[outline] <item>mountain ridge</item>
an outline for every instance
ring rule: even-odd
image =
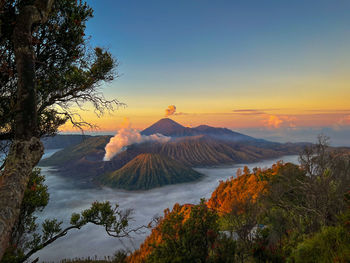
[[[303,144],[285,144],[270,142],[249,137],[245,140],[241,140],[227,139],[224,135],[222,139],[218,136],[214,136],[207,130],[214,131],[222,131],[225,136],[227,134],[237,136],[234,132],[224,128],[214,128],[206,125],[202,125],[195,128],[187,128],[171,120],[165,120],[163,119],[144,130],[158,133],[166,131],[172,133],[183,134],[183,131],[190,131],[191,136],[175,136],[169,141],[164,143],[156,142],[150,142],[138,143],[127,146],[126,149],[115,156],[109,161],[103,161],[105,151],[105,147],[111,136],[96,136],[88,138],[79,144],[71,146],[55,153],[50,157],[41,161],[38,166],[55,166],[60,174],[75,178],[81,183],[85,183],[89,185],[98,185],[102,182],[99,179],[100,176],[117,171],[141,154],[157,154],[164,158],[175,160],[183,166],[189,167],[204,167],[255,162],[260,160],[279,157],[285,155],[298,153],[303,148]],[[171,166],[176,164],[169,161],[163,161]],[[206,131],[198,135],[197,132],[202,130]]]
[[[142,135],[150,135],[154,134],[159,133],[165,136],[178,137],[192,136],[203,135],[209,135],[213,137],[221,137],[221,139],[226,139],[234,141],[249,141],[256,140],[255,138],[233,131],[227,128],[214,127],[207,125],[200,125],[196,127],[192,128],[188,127],[185,127],[169,118],[163,118],[142,131],[141,132]]]

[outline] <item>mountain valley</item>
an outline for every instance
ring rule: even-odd
[[[39,166],[54,166],[60,174],[74,178],[81,184],[87,186],[109,185],[113,187],[131,190],[148,189],[171,183],[183,182],[197,180],[200,176],[190,176],[195,174],[191,167],[206,167],[255,162],[260,160],[274,158],[299,152],[305,144],[282,144],[254,138],[223,128],[218,128],[202,125],[195,128],[185,127],[165,117],[140,133],[144,136],[159,134],[172,137],[169,141],[164,143],[150,141],[128,145],[125,149],[116,155],[109,161],[102,161],[105,154],[105,147],[112,136],[87,136],[81,143],[75,144],[57,152],[50,157],[41,161]],[[157,165],[148,165],[146,170],[139,168],[141,160],[153,163],[159,161]],[[162,174],[164,178],[152,179],[148,182],[144,177],[151,177]],[[123,181],[127,176],[136,180],[138,186],[132,186],[132,179]],[[186,170],[189,178],[183,178]],[[140,184],[140,182],[147,182],[147,185]],[[171,174],[174,179],[169,179]],[[178,173],[174,172],[178,168]]]

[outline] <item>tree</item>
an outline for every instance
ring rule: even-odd
[[[307,148],[300,154],[300,167],[295,165],[289,165],[282,168],[271,184],[269,198],[273,206],[284,210],[289,214],[295,214],[293,225],[306,233],[310,233],[320,231],[321,227],[335,225],[337,222],[337,216],[346,209],[346,204],[344,200],[344,194],[348,191],[350,183],[350,161],[349,154],[341,151],[330,148],[324,138],[320,138],[318,143]],[[299,222],[303,221],[302,226]]]
[[[290,258],[290,262],[349,262],[350,260],[350,190],[344,196],[344,200],[347,204],[347,208],[342,214],[338,215],[338,223],[334,226],[330,226],[324,227],[318,232],[308,236],[293,248]]]
[[[38,226],[35,222],[36,218],[33,213],[41,212],[48,203],[49,195],[47,191],[47,187],[43,183],[45,179],[40,173],[40,169],[34,169],[30,177],[29,182],[25,191],[23,201],[21,205],[20,214],[19,218],[16,223],[11,234],[10,243],[9,247],[2,261],[1,262],[18,262],[24,255],[25,251],[30,245],[29,235],[33,234],[37,230]]]
[[[68,120],[78,127],[90,124],[80,120],[79,116],[71,111],[72,102],[81,107],[83,102],[91,102],[95,107],[97,113],[102,115],[105,109],[112,109],[114,105],[118,105],[118,100],[109,101],[104,99],[102,94],[97,89],[102,81],[111,81],[115,75],[113,68],[117,65],[109,53],[100,48],[91,48],[84,33],[86,21],[93,16],[93,11],[87,4],[75,1],[55,0],[50,15],[45,23],[41,23],[30,30],[27,43],[32,52],[30,57],[33,64],[35,77],[32,81],[35,88],[36,96],[35,100],[37,108],[39,135],[52,134],[63,123]],[[31,1],[17,1],[13,0],[6,2],[3,13],[0,17],[3,26],[0,47],[1,63],[0,67],[1,73],[0,84],[1,133],[1,139],[13,139],[15,134],[14,122],[15,118],[14,104],[17,98],[17,87],[19,83],[19,72],[17,72],[15,50],[13,35],[16,27],[18,15]]]
[[[81,108],[83,103],[91,102],[97,114],[101,115],[106,110],[111,110],[120,103],[116,100],[107,101],[98,90],[101,81],[111,81],[115,74],[114,70],[116,63],[109,53],[100,48],[89,48],[84,32],[86,21],[92,17],[92,10],[87,4],[80,1],[50,0],[9,0],[0,2],[0,140],[12,141],[4,163],[1,167],[0,186],[0,259],[9,243],[12,229],[19,215],[22,199],[32,170],[43,155],[43,146],[39,139],[41,136],[54,134],[60,125],[69,120],[77,127],[82,128],[87,125],[91,125],[80,118],[72,109],[72,103]]]
[[[236,254],[235,254],[237,262],[246,262],[251,255],[251,251],[256,240],[256,234],[258,230],[258,217],[261,212],[260,204],[256,200],[252,200],[251,198],[247,197],[244,201],[233,204],[230,212],[222,214],[220,221],[220,225],[221,229],[224,229],[229,232],[231,238],[236,237],[237,239],[235,250]]]
[[[186,207],[174,206],[174,210],[166,216],[160,226],[160,237],[162,241],[160,244],[154,244],[154,249],[148,257],[146,261],[149,262],[209,262],[210,252],[218,236],[217,215],[215,211],[209,209],[202,199],[201,204],[189,207],[188,206],[186,212]]]
[[[323,228],[313,236],[304,240],[303,242],[299,243],[292,253],[291,257],[293,260],[293,262],[300,263],[309,263],[318,262],[322,263],[333,262],[350,262],[350,234],[349,229],[347,229],[342,226],[330,226]]]
[[[283,163],[279,162],[268,169],[254,168],[252,173],[246,166],[243,172],[238,168],[236,178],[232,178],[220,183],[213,193],[208,203],[209,207],[216,210],[220,216],[220,228],[230,233],[230,237],[236,238],[234,259],[238,262],[245,262],[249,260],[252,255],[251,251],[255,245],[260,228],[259,225],[259,217],[262,213],[263,209],[260,201],[264,196],[268,194],[269,182],[284,165]]]
[[[310,252],[317,254],[317,248],[323,245],[322,240],[328,240],[329,245],[335,237],[340,238],[347,231],[340,230],[336,227],[339,222],[339,216],[347,210],[347,205],[344,195],[348,192],[350,181],[350,160],[348,152],[329,147],[324,137],[320,137],[319,142],[306,148],[300,155],[300,166],[292,164],[285,164],[272,179],[269,184],[269,191],[262,201],[265,212],[261,218],[261,222],[265,225],[265,236],[260,240],[266,247],[273,248],[274,251],[268,250],[262,251],[261,249],[258,256],[268,257],[280,255],[280,259],[289,257],[293,253],[301,260],[306,260],[305,255]],[[342,249],[337,242],[333,243],[335,249]],[[341,244],[346,239],[339,239]],[[325,251],[331,247],[324,246]]]
[[[344,150],[334,149],[328,146],[325,139],[320,137],[318,144],[308,146],[300,156],[300,165],[278,162],[268,169],[253,168],[253,174],[247,170],[243,173],[239,170],[236,178],[232,178],[219,184],[208,202],[209,207],[218,211],[220,218],[220,228],[231,232],[236,237],[235,250],[235,259],[244,262],[254,259],[258,262],[284,262],[293,252],[301,261],[308,252],[316,254],[322,239],[328,239],[338,251],[347,252],[348,246],[342,247],[346,238],[344,228],[338,234],[331,231],[338,231],[336,225],[339,220],[339,215],[345,211],[348,205],[344,199],[344,194],[348,191],[350,182],[350,162],[349,153]],[[313,240],[313,235],[322,229],[325,230]],[[335,237],[339,237],[340,243],[334,242]],[[330,250],[331,244],[324,249]],[[304,241],[305,237],[310,238]]]
[[[62,237],[66,235],[71,229],[79,229],[89,223],[103,226],[108,234],[115,237],[123,237],[127,236],[132,232],[136,232],[144,226],[134,229],[129,228],[129,223],[131,210],[120,210],[117,204],[113,207],[109,202],[94,202],[90,208],[85,210],[79,214],[75,213],[71,217],[70,225],[66,228],[62,228],[62,223],[55,219],[46,219],[42,224],[41,229],[36,221],[37,217],[33,214],[43,211],[49,200],[49,195],[47,187],[44,183],[45,177],[40,174],[40,169],[34,169],[31,175],[21,206],[21,211],[19,219],[16,223],[12,233],[9,247],[0,263],[20,263],[24,262],[38,251]],[[42,232],[40,235],[39,228]],[[119,256],[123,256],[121,252]]]

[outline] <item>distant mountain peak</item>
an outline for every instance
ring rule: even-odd
[[[226,128],[213,127],[206,125],[200,125],[194,128],[185,127],[180,124],[169,118],[163,118],[141,132],[141,134],[146,135],[150,135],[154,134],[159,133],[166,136],[177,137],[181,137],[202,135],[206,135],[220,139],[235,141],[250,141],[254,140],[254,138],[231,130]]]
[[[152,125],[152,126],[155,125],[169,125],[177,127],[181,127],[183,128],[185,127],[175,121],[169,118],[163,118],[161,119]]]
[[[149,135],[158,133],[162,134],[166,136],[184,136],[187,129],[190,129],[183,126],[169,118],[163,118],[141,132],[141,134],[145,135]]]

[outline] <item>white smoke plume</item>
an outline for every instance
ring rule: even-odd
[[[136,143],[140,143],[150,141],[155,141],[159,142],[164,143],[170,140],[170,137],[164,136],[160,134],[154,134],[149,136],[141,135],[139,131],[135,129],[131,128],[129,120],[125,118],[121,126],[121,128],[115,136],[111,138],[109,142],[105,147],[105,151],[106,151],[105,155],[103,159],[104,161],[108,161],[112,159],[116,155],[126,149],[127,146]]]
[[[165,111],[165,117],[167,117],[175,114],[176,110],[176,106],[174,105],[169,105],[167,109]]]

